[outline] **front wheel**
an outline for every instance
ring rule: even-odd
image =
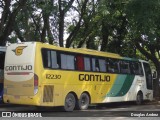
[[[88,94],[86,93],[82,93],[79,100],[78,99],[77,107],[76,105],[77,109],[82,110],[86,110],[88,107],[90,102],[90,98]]]
[[[65,100],[64,109],[64,111],[69,112],[69,111],[73,111],[75,107],[76,99],[75,101],[75,96],[71,93],[70,93],[66,96]]]

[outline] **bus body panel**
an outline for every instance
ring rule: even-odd
[[[54,97],[62,96],[63,98],[64,99],[66,95],[70,92],[72,92],[76,93],[78,99],[79,97],[80,99],[80,95],[85,91],[92,95],[91,103],[97,103],[101,102],[104,98],[101,96],[103,96],[109,91],[111,87],[109,87],[113,84],[116,77],[116,75],[110,74],[99,73],[95,73],[94,76],[92,73],[80,72],[70,72],[70,74],[68,74],[68,71],[58,71],[57,73],[53,71],[49,70],[47,70],[44,72],[50,75],[58,75],[62,77],[59,79],[45,79],[46,75],[44,77],[45,81],[44,85],[49,85],[53,84],[52,82],[54,81]],[[104,80],[105,76],[110,76],[110,81],[101,81]],[[59,100],[60,99],[55,99],[56,104]],[[92,76],[91,79],[87,79],[90,78],[87,76]],[[64,105],[64,100],[63,103]],[[98,76],[100,77],[97,77]],[[97,78],[99,79],[96,79]]]
[[[21,44],[19,45],[15,44],[11,44],[11,46],[7,47],[6,57],[5,64],[5,69],[4,73],[5,75],[5,79],[4,90],[5,94],[19,96],[25,96],[25,95],[29,96],[33,96],[34,94],[34,64],[35,54],[36,44],[34,43],[26,43],[25,45]]]
[[[145,88],[146,81],[145,83],[145,78],[141,76],[140,78],[140,76],[136,76],[133,80],[133,81],[132,85],[131,85],[125,95],[120,89],[119,90],[119,86],[121,88],[123,87],[119,84],[120,85],[114,85],[116,84],[113,85],[116,91],[115,94],[113,92],[111,96],[107,95],[105,99],[103,101],[104,103],[109,102],[116,102],[131,101],[136,101],[136,99],[138,91],[142,91],[143,95],[143,99],[146,100],[151,100],[149,101],[153,100],[153,91],[151,90],[147,90],[146,86]],[[121,93],[122,95],[119,96],[118,94],[116,95],[117,92]],[[111,91],[108,93],[109,94]],[[128,80],[127,78],[126,80]]]

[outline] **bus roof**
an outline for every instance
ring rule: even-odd
[[[23,42],[21,43],[12,43],[15,44],[22,44],[20,45],[27,43],[35,43],[42,48],[55,49],[61,51],[61,50],[69,52],[84,54],[93,55],[103,57],[108,57],[127,60],[139,61],[139,59],[135,58],[124,57],[118,54],[113,53],[109,52],[106,52],[94,50],[83,48],[65,48],[53,45],[40,42]]]
[[[89,52],[87,53],[94,53],[94,54],[98,53],[99,55],[99,53],[103,55],[107,55],[106,54],[109,56],[122,57],[118,54],[107,52],[99,51],[90,49],[82,48],[77,48],[77,50]]]
[[[84,54],[93,55],[105,57],[103,56],[107,57],[120,58],[121,58],[123,57],[118,54],[107,52],[105,52],[94,50],[83,48],[65,48],[61,47],[48,44],[37,42],[38,45],[39,43],[40,47],[41,45],[43,49],[43,46],[47,48],[61,50],[70,52]]]

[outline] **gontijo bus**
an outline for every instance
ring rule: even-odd
[[[40,106],[63,106],[65,111],[72,111],[76,108],[81,110],[88,109],[89,104],[106,103],[110,102],[131,101],[137,101],[138,104],[140,104],[145,100],[152,100],[153,96],[152,85],[152,79],[151,70],[148,62],[141,60],[123,57],[117,54],[116,54],[85,49],[78,49],[64,48],[58,47],[51,45],[38,42],[25,42],[20,44],[16,43],[9,46],[7,48],[4,73],[5,71],[4,92],[4,102],[7,103],[20,104]]]
[[[3,102],[3,89],[4,75],[4,67],[5,57],[6,47],[2,46],[0,46],[0,102]]]

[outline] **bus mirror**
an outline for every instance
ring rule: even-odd
[[[153,71],[152,75],[153,79],[157,79],[157,71]]]

